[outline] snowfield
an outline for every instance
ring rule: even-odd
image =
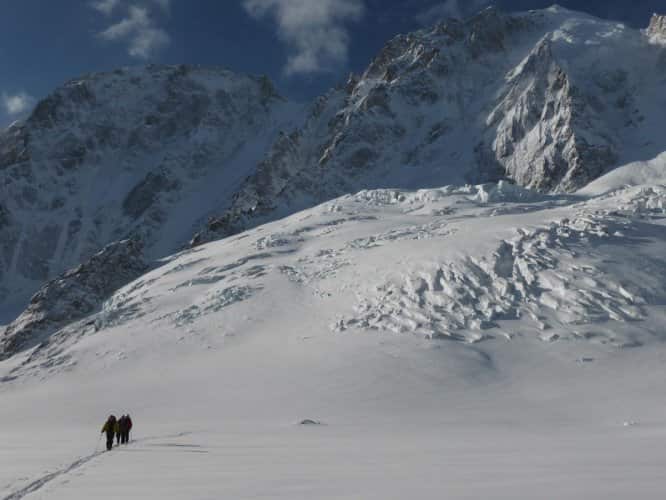
[[[39,346],[0,362],[0,499],[154,498],[397,499],[485,498],[522,499],[659,499],[666,489],[666,406],[664,401],[666,286],[666,165],[663,156],[639,167],[630,165],[606,175],[582,191],[569,195],[543,195],[506,183],[421,190],[369,190],[342,197],[275,222],[178,254],[115,293],[98,313],[63,328]],[[136,424],[131,445],[102,453],[98,434],[108,413],[130,412]]]

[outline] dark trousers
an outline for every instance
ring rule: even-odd
[[[121,440],[121,433],[116,433],[116,443],[119,444],[120,444]]]
[[[121,434],[121,443],[126,444],[129,442],[129,431],[123,431]]]
[[[106,443],[107,450],[111,450],[113,446],[114,433],[112,432],[107,432],[106,435],[107,440]]]

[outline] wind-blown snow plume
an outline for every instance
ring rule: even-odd
[[[115,12],[116,8],[120,7],[122,0],[95,0],[90,3],[91,7],[104,15],[109,16]],[[156,5],[166,12],[168,12],[170,8],[171,0],[145,0],[144,4],[145,3],[149,5]]]
[[[151,14],[150,9],[146,6],[131,5],[128,9],[127,16],[100,33],[99,37],[108,41],[125,41],[128,45],[128,52],[130,56],[142,59],[148,59],[156,52],[170,44],[170,36],[166,31],[158,26]],[[111,0],[104,0],[91,5],[97,10],[107,15],[113,12],[118,3]],[[169,0],[153,0],[162,10],[167,10],[169,6]]]
[[[434,23],[441,19],[448,18],[455,18],[462,19],[474,14],[476,12],[489,5],[489,0],[449,0],[437,4],[419,13],[416,17],[419,22],[424,25],[429,25]]]
[[[12,116],[21,114],[25,112],[33,105],[35,101],[33,97],[24,92],[20,92],[16,94],[12,95],[4,93],[2,95],[2,105],[6,113]]]
[[[90,6],[94,9],[103,14],[107,16],[111,15],[115,9],[120,3],[120,0],[98,0],[91,3]]]
[[[346,22],[357,21],[363,16],[364,8],[363,0],[319,0],[315,2],[308,0],[244,0],[243,6],[252,17],[261,18],[268,16],[274,17],[278,25],[279,37],[291,48],[285,72],[290,75],[300,73],[314,73],[328,70],[331,66],[344,64],[348,58],[349,35],[344,26]]]

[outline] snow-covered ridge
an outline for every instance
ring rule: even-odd
[[[115,330],[160,331],[161,343],[181,342],[184,332],[214,342],[206,333],[222,328],[225,336],[236,337],[253,330],[252,322],[274,317],[282,307],[288,312],[294,303],[317,319],[315,329],[342,334],[371,332],[474,343],[494,339],[530,338],[548,342],[591,342],[618,348],[647,344],[662,336],[656,311],[666,298],[666,271],[663,265],[663,229],[666,218],[666,187],[662,184],[628,186],[610,178],[604,184],[618,187],[600,194],[545,195],[506,183],[407,191],[387,189],[360,191],[233,237],[185,251],[118,291],[90,316],[67,325],[41,344],[26,360],[6,376],[12,379],[37,372],[46,365],[54,373],[76,362],[76,345],[90,335],[112,337]],[[133,343],[152,342],[149,334],[136,334]]]
[[[639,186],[666,185],[666,151],[655,158],[648,161],[639,162],[635,162],[618,168],[588,184],[586,187],[578,191],[578,193],[587,196],[593,196],[600,195],[629,187]]]

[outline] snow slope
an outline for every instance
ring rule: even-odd
[[[635,162],[618,168],[612,171],[608,174],[592,182],[578,192],[581,194],[588,195],[597,195],[632,186],[663,184],[666,182],[665,174],[666,172],[666,152],[653,159],[643,162]]]
[[[545,498],[662,498],[664,486],[664,409],[660,397],[664,374],[666,185],[659,183],[614,188],[601,194],[542,195],[507,183],[413,190],[363,190],[229,238],[178,254],[114,294],[99,313],[64,328],[40,346],[0,363],[1,421],[5,446],[0,453],[0,498],[300,498]],[[96,435],[108,411],[130,411],[136,423],[135,443],[107,454],[94,452]],[[321,425],[299,425],[307,418]]]

